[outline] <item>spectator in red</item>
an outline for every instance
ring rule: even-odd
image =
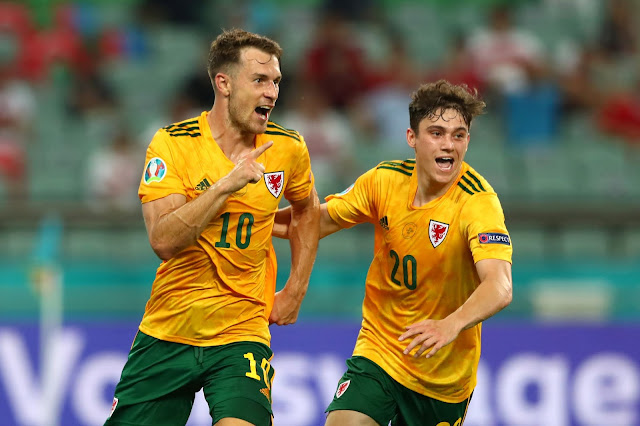
[[[357,43],[357,38],[350,28],[349,23],[341,16],[327,12],[320,20],[310,47],[304,55],[301,70],[301,76],[306,82],[319,88],[328,98],[330,107],[342,110],[361,95],[368,87],[370,77],[363,49]]]
[[[4,186],[7,196],[13,201],[25,196],[26,190],[26,172],[25,167],[26,145],[30,139],[35,112],[35,96],[33,90],[29,84],[16,77],[10,64],[2,63],[0,67],[0,185]]]

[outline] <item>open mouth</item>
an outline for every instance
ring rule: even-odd
[[[436,158],[436,163],[440,169],[444,171],[448,171],[452,169],[453,168],[454,160],[452,157],[438,157],[440,158]]]
[[[271,111],[272,107],[266,106],[260,106],[256,108],[255,111],[263,120],[267,120]]]

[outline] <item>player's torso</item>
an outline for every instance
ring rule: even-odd
[[[422,317],[429,315],[438,318],[447,315],[456,308],[466,295],[461,291],[451,294],[451,288],[456,285],[463,270],[472,273],[473,262],[466,236],[462,234],[459,223],[461,208],[464,200],[454,187],[438,199],[418,208],[412,206],[416,188],[411,179],[403,177],[390,171],[381,183],[380,205],[376,209],[379,217],[375,229],[375,255],[369,279],[380,284],[372,286],[374,290],[371,295],[396,315],[404,317],[413,313]],[[422,306],[418,313],[415,306]]]

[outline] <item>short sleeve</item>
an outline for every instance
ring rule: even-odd
[[[485,259],[498,259],[512,262],[512,243],[505,224],[504,214],[496,193],[485,193],[472,196],[464,205],[461,212],[460,223],[462,234],[466,236],[475,262]]]
[[[171,140],[164,130],[160,129],[154,136],[147,150],[146,155],[145,166],[138,191],[139,197],[142,203],[153,201],[167,196],[171,194],[179,194],[188,195],[181,175],[183,172],[180,167],[179,159],[175,158],[172,152],[169,144]]]
[[[360,223],[376,221],[377,213],[376,202],[378,201],[375,169],[371,169],[357,179],[355,183],[341,193],[330,195],[326,197],[328,212],[332,219],[344,228],[348,228]]]
[[[300,135],[300,142],[295,145],[297,149],[295,165],[292,169],[290,178],[285,189],[284,197],[290,201],[298,201],[308,197],[314,185],[314,177],[311,168],[310,159],[307,147],[303,137]]]

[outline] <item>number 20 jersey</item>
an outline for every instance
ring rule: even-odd
[[[444,347],[433,357],[426,359],[424,355],[418,358],[402,353],[412,338],[399,342],[398,337],[406,331],[405,326],[427,319],[443,319],[463,304],[480,283],[474,263],[484,259],[499,259],[511,262],[512,247],[504,222],[503,212],[497,196],[487,181],[464,162],[460,174],[444,195],[420,207],[412,207],[417,188],[415,160],[383,162],[357,179],[353,187],[340,194],[327,197],[329,215],[343,227],[350,227],[358,223],[371,222],[375,227],[374,257],[367,274],[362,325],[353,354],[366,357],[377,364],[402,385],[421,394],[447,402],[460,402],[469,397],[475,386],[480,350],[481,324],[463,331],[452,343]]]
[[[273,145],[256,160],[265,166],[264,178],[255,184],[250,184],[229,196],[218,213],[207,226],[195,243],[159,266],[140,327],[142,332],[162,340],[199,346],[220,345],[240,341],[256,341],[269,345],[268,317],[275,288],[275,253],[271,244],[271,235],[275,212],[282,197],[294,201],[309,197],[313,184],[308,152],[304,139],[296,132],[270,122],[265,133],[256,136],[255,147],[273,140]],[[147,150],[146,165],[139,189],[141,203],[151,202],[172,194],[182,194],[190,202],[232,170],[235,165],[224,154],[212,136],[207,120],[207,111],[200,116],[162,128],[156,133]]]

